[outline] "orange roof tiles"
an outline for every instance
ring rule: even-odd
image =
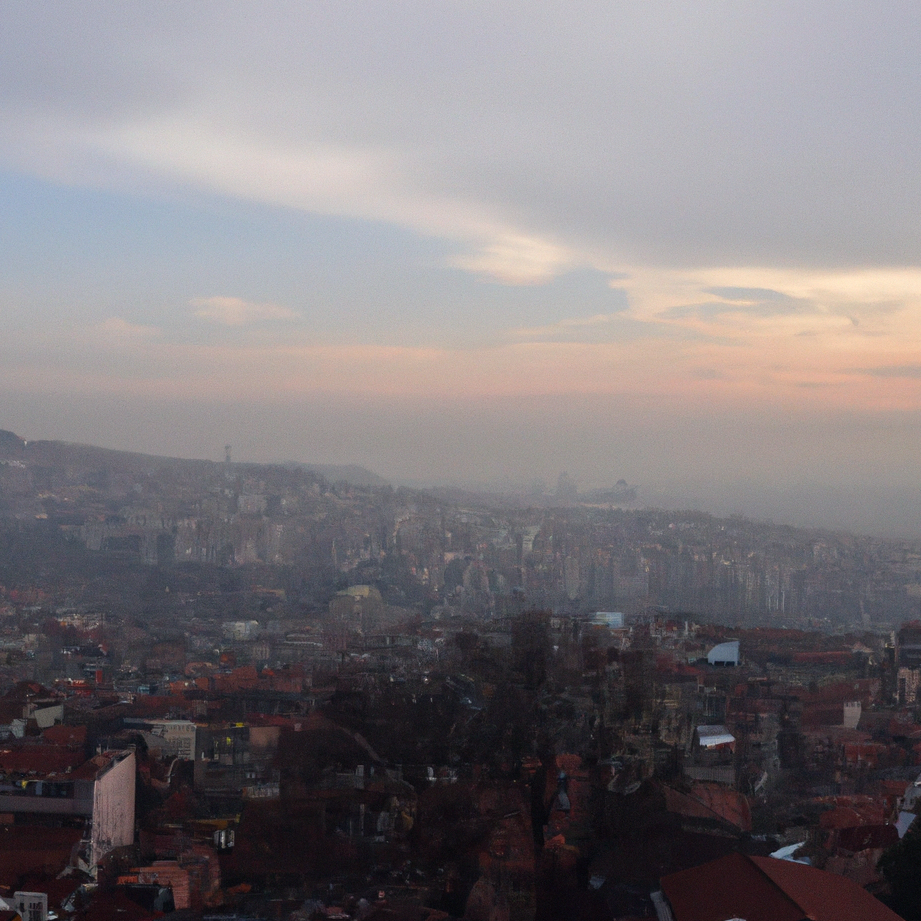
[[[732,791],[719,789],[714,785],[705,784],[695,786],[690,795],[682,793],[668,786],[662,786],[666,810],[687,819],[698,819],[710,822],[721,822],[730,824],[743,831],[751,831],[751,814],[745,797]]]
[[[703,803],[719,817],[745,831],[750,832],[752,828],[752,818],[748,799],[742,794],[718,784],[708,783],[697,783],[692,786],[691,796]]]

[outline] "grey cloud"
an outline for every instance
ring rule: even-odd
[[[849,372],[850,374],[880,378],[888,378],[921,379],[921,365],[916,364],[912,365],[894,365],[860,369],[854,369]]]
[[[730,302],[788,302],[796,300],[781,292],[766,288],[732,287],[725,286],[706,289],[707,292]]]
[[[48,123],[49,142],[63,142],[62,125],[75,114],[102,123],[166,112],[286,144],[326,142],[387,150],[406,189],[482,205],[516,225],[615,261],[680,264],[894,265],[912,262],[921,248],[921,167],[915,154],[921,132],[921,70],[916,66],[921,12],[914,3],[814,5],[651,2],[632,6],[599,2],[434,4],[410,3],[300,4],[153,4],[7,5],[0,48],[2,99],[7,112],[54,113],[62,123]],[[15,142],[16,124],[3,127],[8,144]]]
[[[48,119],[49,131],[54,131],[54,118],[83,125],[106,124],[164,110],[179,103],[190,92],[180,68],[169,64],[170,31],[164,22],[138,23],[138,18],[126,4],[52,5],[6,4],[3,13],[3,27],[0,31],[0,104],[7,120],[34,115]],[[16,127],[7,123],[7,132]]]
[[[661,312],[660,317],[668,319],[679,319],[693,317],[704,318],[715,318],[728,314],[744,314],[757,317],[765,317],[813,313],[817,310],[812,302],[784,296],[762,300],[736,300],[710,301],[673,307]]]
[[[717,380],[722,380],[726,378],[725,373],[713,368],[705,368],[693,372],[693,377],[699,380],[704,380],[708,381]]]
[[[543,326],[514,329],[515,338],[527,341],[578,342],[606,342],[629,343],[652,339],[676,341],[714,342],[714,338],[696,331],[657,322],[649,322],[618,314],[610,314],[602,316],[577,318]]]

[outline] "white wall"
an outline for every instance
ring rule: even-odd
[[[106,853],[113,848],[133,844],[134,840],[136,765],[134,751],[118,754],[111,765],[98,776],[94,788],[94,800],[90,857],[91,867],[95,866]]]

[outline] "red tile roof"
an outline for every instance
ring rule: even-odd
[[[82,839],[82,829],[60,829],[35,826],[0,826],[0,884],[18,889],[20,878],[26,873],[42,871],[53,876],[64,870],[69,864],[73,847]]]
[[[752,828],[752,819],[750,807],[747,798],[742,794],[718,784],[710,783],[697,783],[692,785],[691,796],[703,803],[721,818],[744,831],[750,832]]]
[[[851,852],[859,852],[867,849],[886,848],[898,843],[899,838],[896,826],[888,824],[880,825],[865,825],[857,827],[842,828],[838,836],[838,847]]]
[[[770,878],[772,882],[805,909],[806,916],[817,921],[898,921],[899,916],[850,880],[802,864],[765,857],[751,857],[752,861]]]
[[[676,921],[725,921],[732,918],[744,918],[748,921],[804,921],[804,913],[798,904],[770,881],[749,858],[735,853],[692,869],[667,875],[661,879],[662,889],[671,905]]]
[[[0,749],[0,769],[11,774],[27,774],[31,772],[40,776],[66,772],[77,767],[85,761],[85,755],[82,749],[73,749],[68,747],[49,744],[32,743]]]
[[[663,786],[662,790],[664,797],[666,811],[690,819],[702,819],[712,822],[723,821],[722,817],[698,799],[687,795],[667,786]]]
[[[89,906],[78,911],[74,916],[75,921],[151,921],[164,916],[159,912],[149,912],[133,901],[122,892],[117,890],[112,892],[97,892],[93,897]]]
[[[662,877],[662,888],[672,906],[675,921],[725,921],[730,918],[743,918],[747,921],[898,921],[900,917],[850,880],[805,865],[774,859],[731,854],[702,866]]]
[[[42,733],[42,736],[47,742],[58,745],[71,746],[82,746],[86,744],[87,736],[87,725],[81,725],[77,726],[55,725],[46,728]]]
[[[862,806],[843,804],[835,806],[821,815],[819,821],[820,827],[824,829],[842,829],[870,825],[882,825],[886,823],[888,817],[883,804],[874,804]]]

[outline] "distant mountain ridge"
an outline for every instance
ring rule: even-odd
[[[281,465],[286,467],[308,471],[316,474],[331,482],[346,482],[358,486],[384,486],[389,485],[389,481],[370,470],[358,465],[340,465],[288,462]]]
[[[110,465],[135,473],[154,474],[166,466],[188,470],[221,465],[227,462],[146,454],[58,440],[27,440],[11,431],[0,429],[0,461],[17,461],[45,466],[64,466],[90,470]],[[244,461],[231,464],[238,468],[283,467],[311,472],[330,482],[345,482],[358,486],[386,486],[388,481],[369,470],[357,465],[314,464],[297,462],[277,463],[261,463]]]

